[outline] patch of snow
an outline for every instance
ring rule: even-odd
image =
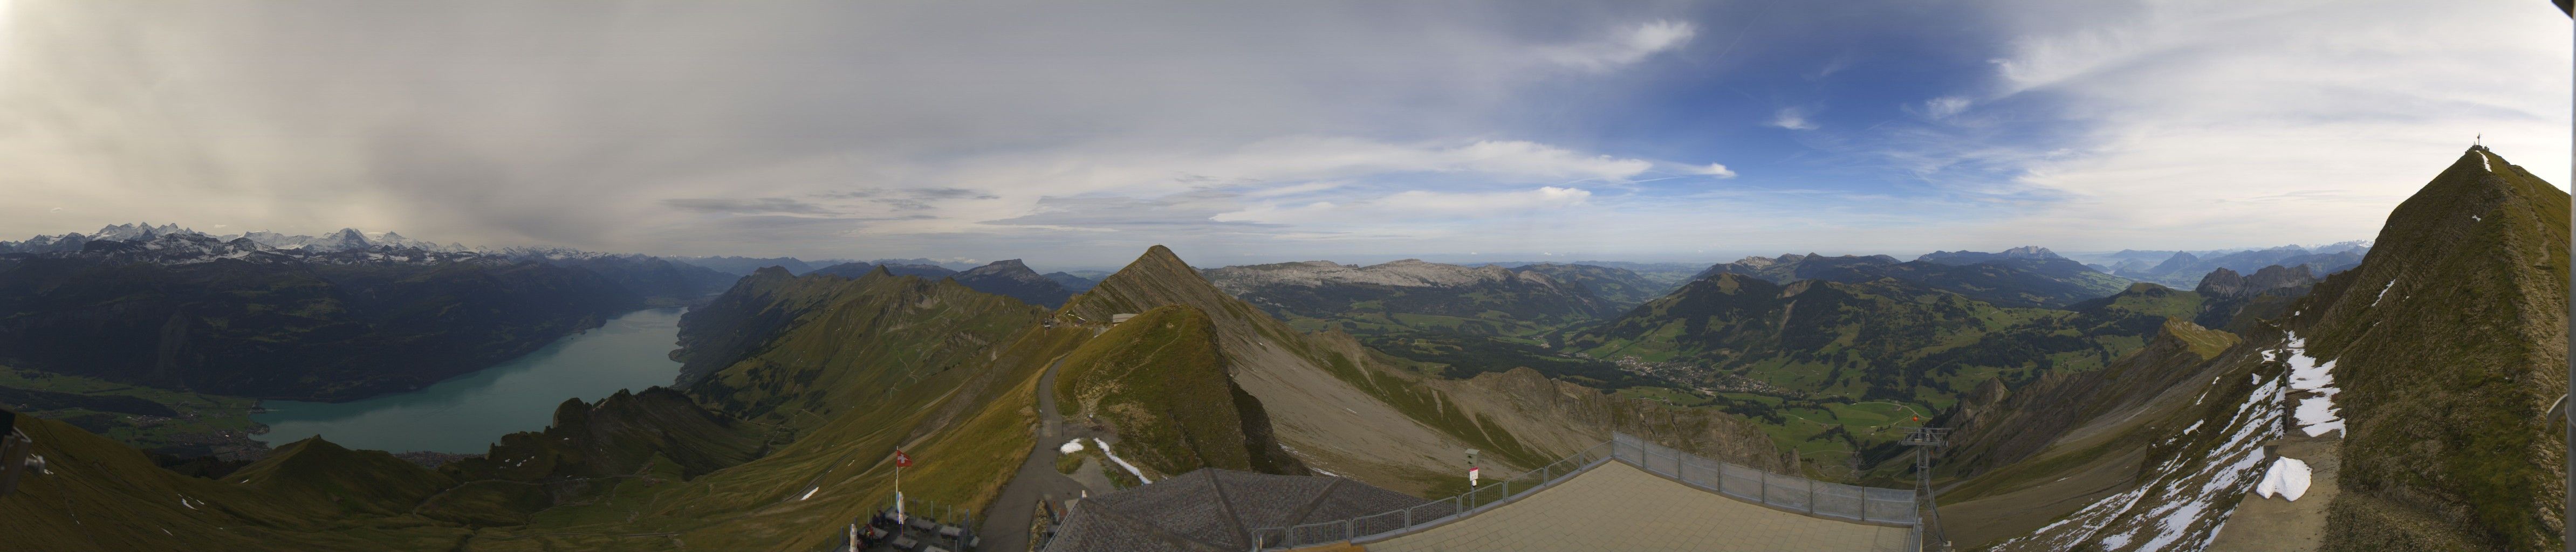
[[[2345,420],[2337,419],[2331,421],[2302,426],[2302,431],[2307,435],[2311,437],[2320,436],[2331,431],[2342,431],[2345,427]]]
[[[2277,495],[2289,501],[2294,501],[2303,496],[2311,482],[2311,468],[2301,460],[2283,457],[2275,460],[2268,469],[2266,474],[2256,488],[2255,493],[2267,498]]]
[[[2303,427],[2329,423],[2340,422],[2339,415],[2339,409],[2335,408],[2331,398],[2320,396],[2301,399],[2294,414],[2297,423]],[[2322,432],[2311,431],[2311,436]]]
[[[808,499],[819,491],[819,486],[807,490],[808,491],[798,498],[797,500],[802,501]]]
[[[2252,375],[2254,387],[2221,426],[2226,429],[2209,435],[2176,439],[2175,447],[2209,447],[2206,453],[2178,454],[2141,472],[2145,479],[2139,485],[2094,502],[2033,533],[2007,542],[2022,545],[2009,548],[2064,549],[2085,543],[2098,543],[2105,549],[2137,551],[2183,551],[2204,549],[2232,510],[2234,502],[2257,483],[2255,469],[2264,462],[2259,442],[2277,435],[2282,412],[2277,397],[2286,388],[2286,378],[2267,380],[2259,374]]]
[[[2375,306],[2382,300],[2383,300],[2387,292],[2392,289],[2397,280],[2392,279],[2375,298],[2373,303],[2370,305]]]
[[[2301,399],[2293,413],[2295,423],[2300,426],[2302,432],[2312,437],[2344,429],[2344,422],[2331,398],[2340,392],[2334,385],[2332,371],[2335,361],[2329,360],[2321,362],[2307,354],[2304,349],[2304,340],[2294,334],[2281,352],[2281,359],[2290,365],[2290,389],[2309,392],[2314,396]]]
[[[1060,446],[1059,450],[1061,454],[1072,454],[1080,452],[1085,448],[1078,439],[1070,440]]]
[[[2202,426],[2205,420],[2201,420],[2193,422],[2194,423],[2182,431],[2182,434],[2189,434],[2194,432]]]
[[[1100,447],[1102,451],[1111,460],[1133,475],[1142,483],[1149,484],[1153,481],[1143,475],[1139,469],[1115,455],[1107,444],[1095,438],[1094,443]]]

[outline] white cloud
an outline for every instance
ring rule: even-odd
[[[2049,207],[1983,230],[1996,236],[2029,228],[2063,228],[2065,247],[2113,248],[2153,241],[2177,248],[2321,242],[2372,237],[2391,209],[2459,156],[2473,134],[2484,133],[2497,152],[2559,186],[2568,186],[2570,30],[2563,16],[2538,3],[2250,2],[2209,1],[2075,8],[2039,3],[2025,7],[2037,14],[2018,22],[2011,55],[1996,62],[1994,104],[2021,102],[2030,118],[2056,116],[2080,130],[2068,141],[1977,155],[2011,159],[2029,171],[2012,184],[2059,199]]]
[[[1605,71],[1637,63],[1657,53],[1677,49],[1692,39],[1696,33],[1696,26],[1688,22],[1667,20],[1655,20],[1624,29],[1606,38],[1588,42],[1545,47],[1538,49],[1542,58],[1559,65],[1591,71]]]
[[[1341,203],[1319,201],[1300,205],[1259,204],[1237,211],[1214,215],[1211,219],[1220,222],[1249,222],[1283,224],[1366,223],[1371,224],[1441,222],[1456,218],[1485,218],[1508,216],[1536,211],[1587,206],[1593,194],[1588,190],[1570,187],[1543,186],[1534,189],[1487,192],[1450,192],[1426,190],[1409,190],[1377,197]]]
[[[1959,96],[1944,96],[1928,100],[1924,106],[1924,115],[1934,119],[1946,119],[1964,111],[1972,105],[1972,100]]]
[[[1689,168],[1688,172],[1692,174],[1711,176],[1722,179],[1736,177],[1737,173],[1722,164],[1716,163],[1712,163],[1705,166],[1693,167]]]
[[[1603,7],[1215,4],[1017,5],[970,1],[915,4],[790,2],[629,9],[505,3],[336,2],[279,17],[274,9],[232,3],[146,7],[70,0],[16,0],[0,54],[0,192],[41,202],[0,202],[0,235],[59,233],[119,220],[240,220],[249,226],[318,233],[349,226],[486,245],[536,244],[657,253],[855,254],[853,233],[992,233],[987,222],[1032,214],[1042,198],[1092,194],[1156,197],[1195,186],[1265,187],[1277,197],[1330,192],[1327,182],[1410,172],[1510,186],[1626,181],[1659,164],[1528,140],[1484,139],[1516,133],[1499,119],[1558,91],[1537,86],[1639,63],[1688,44],[1697,27],[1650,10]],[[852,198],[826,197],[853,189],[975,189],[994,197]]]
[[[1805,111],[1800,108],[1791,107],[1778,110],[1769,125],[1776,127],[1793,130],[1813,130],[1819,127],[1807,120]]]

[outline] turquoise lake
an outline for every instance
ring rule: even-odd
[[[572,397],[594,402],[620,391],[671,385],[681,365],[666,357],[674,348],[681,308],[639,310],[610,320],[604,326],[564,338],[527,355],[484,370],[443,381],[417,391],[342,403],[263,401],[269,412],[251,415],[254,421],[270,426],[269,433],[253,437],[274,447],[318,435],[350,449],[481,454],[504,434],[544,429],[557,406]]]

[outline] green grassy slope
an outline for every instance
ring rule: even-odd
[[[2106,370],[2042,380],[1967,404],[1942,421],[1960,428],[1942,475],[1971,474],[1944,495],[1944,517],[1974,536],[1961,544],[2038,534],[2004,549],[2041,549],[2104,535],[2215,531],[2249,479],[2189,475],[2209,472],[2203,458],[2251,458],[2257,442],[2284,431],[2281,425],[2242,427],[2245,419],[2280,421],[2292,404],[2243,392],[2250,383],[2273,390],[2288,366],[2277,357],[2295,341],[2312,357],[2329,360],[2346,433],[2338,445],[2340,474],[2327,482],[2340,490],[2327,505],[2322,550],[2559,550],[2562,440],[2540,417],[2548,401],[2564,391],[2568,195],[2486,151],[2471,151],[2393,211],[2362,265],[2319,282],[2309,295],[2284,304],[2277,319],[2231,322],[2248,330],[2232,347],[2215,331],[2175,331]],[[2238,411],[2231,427],[2218,411]],[[2231,433],[2231,444],[2214,443],[2220,433]]]
[[[2487,151],[2466,154],[2392,212],[2362,266],[2328,278],[2291,319],[2318,358],[2336,359],[2337,402],[2349,423],[2340,482],[2347,491],[2334,503],[2329,522],[2330,549],[2355,550],[2465,542],[2475,547],[2523,550],[2560,549],[2557,525],[2563,504],[2563,439],[2542,422],[2542,410],[2568,387],[2564,375],[2569,195]]]
[[[781,333],[762,342],[757,349],[689,388],[690,395],[729,415],[804,430],[825,422],[842,410],[905,392],[933,375],[953,370],[972,370],[988,360],[985,354],[1013,334],[1036,326],[1044,311],[1005,297],[977,292],[952,281],[890,275],[878,270],[853,281],[825,275],[799,278],[781,294],[783,303],[804,305]]]
[[[7,519],[7,536],[0,549],[59,551],[198,550],[202,551],[333,550],[436,550],[455,545],[466,529],[406,513],[403,497],[418,498],[443,485],[444,478],[380,452],[350,451],[315,439],[287,446],[271,459],[219,482],[162,471],[134,449],[61,423],[21,416],[17,425],[35,440],[35,453],[48,459],[50,474],[27,474],[15,495],[0,500],[0,519]]]
[[[2109,412],[2131,407],[2171,387],[2192,371],[2185,369],[2209,361],[2240,341],[2236,335],[2200,327],[2177,318],[2168,318],[2148,345],[2100,370],[2081,372],[2054,372],[2004,393],[2001,385],[1991,386],[1996,390],[1962,403],[1933,420],[1932,426],[1954,428],[1953,445],[1943,452],[1937,474],[1967,478],[2027,459],[2074,427]],[[2009,479],[1998,478],[1980,482],[1987,487],[1997,487]],[[1960,493],[1961,498],[1974,497],[1977,486]]]
[[[351,450],[315,437],[278,447],[270,456],[228,475],[225,480],[252,485],[289,504],[331,504],[335,507],[325,515],[395,515],[409,512],[420,501],[452,485],[454,480],[381,451]]]
[[[191,456],[265,449],[247,436],[260,425],[249,418],[249,411],[259,402],[248,398],[176,391],[75,376],[0,366],[0,406],[33,416],[61,421],[141,449]]]
[[[1578,449],[1550,450],[1525,445],[1495,423],[1459,409],[1443,390],[1420,384],[1418,373],[1407,369],[1412,364],[1368,350],[1346,334],[1330,331],[1306,334],[1211,285],[1167,248],[1155,246],[1126,268],[1102,280],[1099,285],[1073,299],[1057,312],[1068,321],[1105,321],[1115,314],[1140,313],[1167,305],[1189,305],[1208,315],[1222,355],[1238,369],[1277,374],[1282,378],[1342,388],[1313,388],[1319,394],[1301,400],[1367,400],[1404,417],[1404,421],[1351,421],[1355,423],[1417,424],[1454,443],[1420,442],[1405,445],[1422,447],[1421,457],[1442,458],[1454,455],[1449,449],[1471,447],[1491,451],[1489,458],[1511,465],[1537,466]],[[1451,462],[1428,462],[1388,468],[1390,472],[1446,470]],[[1263,398],[1274,415],[1285,408],[1320,405],[1281,404],[1281,399]],[[1259,397],[1262,389],[1246,384]],[[1310,435],[1319,439],[1337,438],[1327,435]]]
[[[1723,273],[1694,283],[1618,318],[1567,337],[1566,348],[1631,365],[1692,390],[1707,401],[1760,420],[1777,443],[1838,474],[1855,462],[1871,466],[1903,451],[1889,444],[1930,413],[1952,407],[1960,395],[1991,379],[2018,387],[2053,372],[2081,372],[2097,369],[2146,345],[2167,319],[2197,316],[2205,301],[2197,294],[2150,284],[2137,284],[2115,295],[2076,303],[2063,310],[1998,307],[1963,296],[1886,278],[1857,284],[1807,279],[1785,286],[1741,274]]]
[[[1153,308],[1103,333],[1068,356],[1057,378],[1059,404],[1070,419],[1097,417],[1116,429],[1127,457],[1161,475],[1179,474],[1205,467],[1301,475],[1306,471],[1271,440],[1268,419],[1259,402],[1233,382],[1215,339],[1213,325],[1204,313],[1184,304]]]

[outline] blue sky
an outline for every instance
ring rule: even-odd
[[[2247,247],[2370,239],[2388,210],[2455,158],[2477,132],[2502,154],[2563,187],[2569,164],[2569,22],[2542,2],[2158,2],[1110,3],[1040,7],[997,3],[530,4],[505,2],[168,5],[18,0],[0,8],[0,178],[0,237],[51,234],[146,219],[219,232],[263,229],[315,233],[351,226],[446,242],[685,254],[1026,259],[1041,267],[1114,266],[1159,242],[1203,266],[1278,261],[1613,259],[1704,262],[1780,252],[1895,253],[2040,245],[2065,251]]]

